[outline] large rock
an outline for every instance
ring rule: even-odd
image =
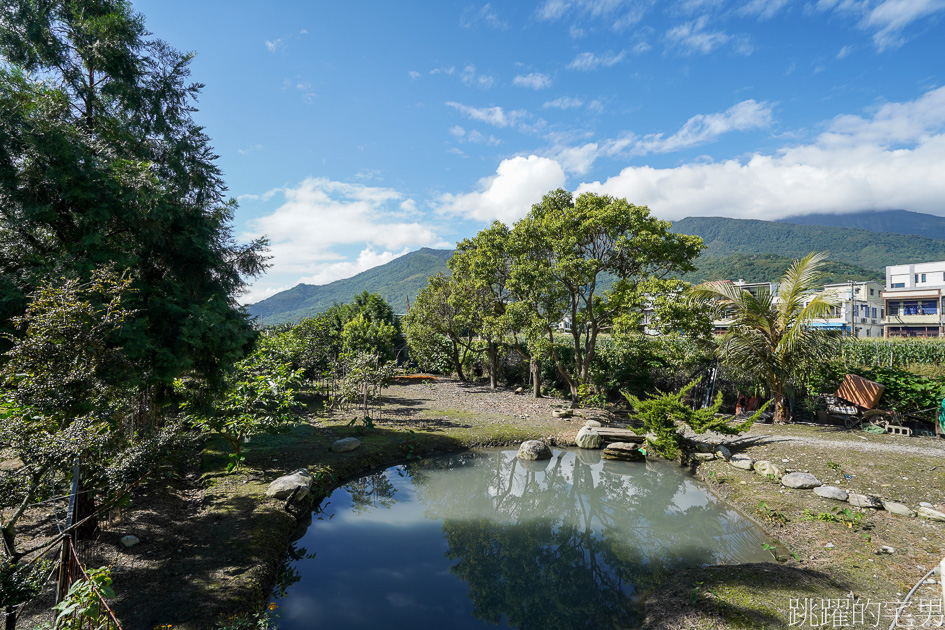
[[[916,511],[903,504],[896,502],[883,500],[882,503],[884,509],[889,512],[901,516],[910,517],[914,517],[918,514]]]
[[[866,495],[853,493],[849,493],[848,502],[855,507],[863,508],[882,509],[882,503],[879,498],[871,495]]]
[[[848,492],[838,487],[825,485],[814,488],[813,492],[820,497],[838,501],[846,501],[848,498]]]
[[[751,471],[753,466],[754,461],[751,457],[744,455],[734,455],[730,458],[729,462],[732,466],[741,469]]]
[[[784,475],[781,480],[782,485],[789,488],[796,489],[811,489],[823,485],[815,476],[809,473],[797,472]]]
[[[922,506],[917,511],[919,517],[929,519],[934,521],[945,522],[945,513],[936,510],[928,507]]]
[[[599,421],[591,419],[589,419],[585,421],[585,427],[598,428],[600,428],[602,425]]]
[[[732,456],[731,451],[726,447],[722,445],[717,445],[714,450],[716,457],[725,461],[729,461]]]
[[[603,451],[602,456],[606,459],[612,459],[626,461],[645,461],[645,454],[640,449],[642,444],[623,442],[616,442],[608,445]]]
[[[536,460],[551,459],[552,453],[547,444],[539,440],[528,440],[521,444],[517,454],[517,458],[524,460]]]
[[[332,451],[337,453],[350,451],[359,447],[362,443],[357,438],[351,437],[340,439],[334,442],[331,448]]]
[[[292,473],[278,478],[271,483],[267,489],[266,496],[282,500],[287,499],[295,492],[296,499],[302,499],[309,493],[313,480],[312,475],[305,469],[300,469]]]
[[[583,426],[578,432],[576,438],[576,444],[579,448],[588,449],[597,449],[601,447],[603,441],[601,436],[593,427]]]
[[[711,461],[715,459],[715,453],[710,453],[699,452],[692,454],[692,459],[700,461]]]

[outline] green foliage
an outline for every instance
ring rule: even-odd
[[[825,512],[815,513],[808,509],[805,510],[804,520],[830,522],[836,522],[844,524],[849,528],[859,525],[862,519],[863,514],[847,507],[836,506],[829,512]]]
[[[0,284],[5,292],[0,320],[22,313],[28,295],[62,275],[88,281],[92,271],[108,263],[129,271],[135,291],[128,296],[128,307],[137,312],[108,344],[121,347],[143,380],[161,390],[185,370],[214,380],[226,366],[243,356],[254,335],[246,316],[234,302],[249,276],[259,275],[265,266],[264,238],[245,245],[235,243],[230,226],[236,205],[224,199],[225,186],[207,137],[191,116],[201,85],[189,80],[191,55],[176,51],[147,32],[143,18],[124,0],[85,2],[26,2],[1,0],[0,5],[0,175]]]
[[[730,425],[730,419],[724,416],[716,416],[722,404],[722,393],[717,394],[713,405],[704,409],[694,410],[688,402],[684,401],[689,392],[694,388],[698,381],[693,381],[676,393],[662,393],[646,399],[641,399],[629,393],[623,394],[634,411],[636,417],[643,422],[643,428],[634,430],[639,434],[655,434],[655,440],[648,437],[647,442],[654,452],[667,459],[674,459],[679,455],[684,438],[677,432],[681,424],[686,425],[699,435],[709,430],[730,435],[734,435],[748,430],[757,419],[767,405],[737,425]]]
[[[648,279],[693,270],[691,262],[703,247],[700,238],[670,233],[670,224],[652,217],[646,207],[635,206],[622,199],[588,193],[574,199],[570,193],[560,189],[546,194],[510,232],[508,247],[511,259],[508,287],[516,300],[525,306],[532,322],[549,342],[548,350],[563,378],[567,381],[572,399],[577,400],[579,385],[586,383],[600,334],[614,325],[615,318],[624,313],[628,304],[638,303],[641,284]],[[570,361],[564,361],[555,349],[554,338],[558,323],[568,317],[574,351]],[[600,286],[608,275],[615,279],[607,291]]]
[[[867,339],[843,337],[839,345],[839,359],[849,365],[876,367],[883,366],[905,368],[917,365],[932,365],[939,366],[945,363],[945,340],[936,338],[914,339],[905,338],[899,339]]]
[[[394,359],[394,349],[398,334],[394,326],[386,321],[382,320],[371,320],[363,314],[359,314],[344,325],[342,332],[342,344],[343,352],[350,354],[364,353],[377,354],[385,361]]]
[[[58,614],[54,626],[55,630],[116,630],[117,626],[111,622],[107,612],[100,602],[98,594],[106,598],[111,598],[115,595],[111,585],[110,567],[101,567],[88,570],[89,580],[82,579],[75,581],[70,588],[65,598],[55,606],[55,610]]]
[[[759,502],[758,508],[762,515],[767,521],[780,524],[785,524],[790,520],[781,511],[771,508],[764,502]]]
[[[289,366],[268,353],[265,345],[237,364],[225,377],[223,387],[209,391],[197,383],[178,380],[174,384],[184,401],[181,406],[189,423],[198,430],[219,434],[228,442],[232,450],[227,472],[237,469],[245,459],[243,448],[247,437],[262,432],[273,433],[283,431],[295,416],[292,409],[295,404],[294,384],[301,378],[301,370],[292,371]]]
[[[0,559],[0,612],[12,609],[24,602],[28,602],[38,595],[42,590],[51,567],[51,561],[38,561],[31,564],[20,564],[4,559]]]
[[[349,424],[354,425],[359,422],[369,429],[373,431],[373,422],[369,415],[371,403],[377,400],[382,389],[390,383],[396,372],[396,365],[391,362],[385,362],[379,355],[366,352],[343,354],[340,361],[342,377],[340,385],[332,401],[333,405],[345,408],[353,403],[361,416]]]
[[[819,268],[825,257],[821,254],[812,253],[794,263],[779,283],[777,295],[764,291],[753,294],[728,282],[707,282],[692,288],[690,297],[693,303],[712,306],[715,319],[729,320],[729,328],[719,348],[719,358],[733,369],[741,371],[747,378],[766,385],[774,401],[776,421],[785,422],[790,419],[787,404],[787,391],[798,384],[803,373],[812,365],[832,356],[832,338],[810,325],[812,321],[821,318],[834,303],[835,296],[814,292],[820,281]]]

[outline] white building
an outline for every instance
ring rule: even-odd
[[[884,333],[886,337],[943,337],[943,295],[945,295],[945,261],[886,266],[886,289],[882,294],[885,304]]]
[[[883,329],[884,305],[882,297],[883,288],[880,283],[873,281],[851,281],[849,282],[825,285],[823,291],[834,298],[839,303],[832,308],[829,317],[813,321],[812,326],[823,329],[839,331],[846,336],[854,336],[862,338],[883,337]]]

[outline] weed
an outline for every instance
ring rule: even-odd
[[[346,426],[354,426],[356,433],[361,434],[366,430],[372,433],[375,429],[375,425],[373,420],[370,416],[364,415],[366,416],[353,418]]]
[[[786,524],[790,520],[782,512],[769,507],[765,502],[760,502],[758,507],[762,514],[768,521],[782,524]]]

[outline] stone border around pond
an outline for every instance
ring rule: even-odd
[[[732,467],[752,472],[780,482],[782,486],[790,489],[811,490],[819,497],[841,502],[847,502],[854,507],[887,511],[892,514],[905,517],[919,517],[938,522],[945,522],[945,513],[935,510],[929,505],[921,504],[917,509],[913,509],[902,503],[881,498],[874,495],[860,494],[824,484],[816,478],[813,474],[785,469],[778,465],[766,460],[756,460],[746,455],[732,455],[726,446],[715,445],[712,452],[706,452],[706,447],[711,448],[712,444],[694,443],[697,451],[690,458],[695,461],[710,461],[714,459],[724,460]]]

